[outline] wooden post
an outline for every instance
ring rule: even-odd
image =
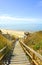
[[[33,52],[33,60],[35,60],[35,54]],[[32,65],[35,65],[34,61],[33,63],[32,61]]]

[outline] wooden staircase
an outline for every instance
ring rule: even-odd
[[[19,42],[20,41],[17,41],[15,46],[15,50],[14,48],[12,56],[10,62],[10,64],[8,65],[31,65],[31,64],[27,58],[27,57],[22,48]]]

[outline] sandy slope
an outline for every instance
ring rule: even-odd
[[[8,33],[13,35],[20,36],[18,37],[24,36],[24,31],[17,31],[13,30],[1,29],[3,33],[6,33],[4,34]]]

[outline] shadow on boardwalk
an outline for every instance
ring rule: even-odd
[[[13,51],[15,47],[16,43],[17,42],[13,43],[13,47],[9,53],[4,57],[3,61],[3,65],[9,65],[10,63],[11,57],[15,56],[14,54],[13,56]]]

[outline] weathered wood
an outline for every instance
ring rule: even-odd
[[[0,53],[4,51],[6,48],[6,46],[4,47],[0,50]]]
[[[27,57],[22,48],[19,42],[17,42],[15,48],[13,52],[13,56],[11,57],[10,64],[8,65],[31,65],[31,64],[27,58]]]
[[[27,55],[31,58],[33,62],[32,65],[35,65],[33,64],[37,65],[38,65],[38,64],[30,54],[30,52],[29,54],[25,47],[23,47],[23,48]]]
[[[29,55],[33,62],[33,65],[35,64],[35,65],[39,65],[39,62],[37,62],[37,60],[35,60],[35,55],[41,62],[42,63],[42,56],[38,53],[29,47],[21,41],[19,42],[21,43],[26,53]],[[30,52],[27,51],[30,50]],[[33,55],[30,54],[33,53]],[[32,52],[30,53],[30,52]]]
[[[2,53],[6,48],[6,46],[0,50],[0,53]],[[5,53],[1,55],[0,60],[1,61],[5,54]]]
[[[22,42],[21,42],[23,45],[33,53],[42,61],[42,56],[38,53],[26,45]]]

